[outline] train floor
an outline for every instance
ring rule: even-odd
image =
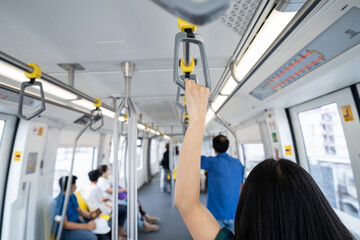
[[[172,206],[172,202],[171,201],[172,197],[170,193],[164,193],[160,192],[160,179],[158,174],[152,181],[151,183],[146,184],[140,188],[138,193],[138,197],[142,204],[144,208],[150,215],[159,217],[160,221],[158,224],[160,228],[157,232],[146,233],[139,229],[139,234],[138,236],[139,240],[165,240],[169,239],[174,240],[188,240],[192,239],[190,234],[185,225],[177,208]],[[207,194],[201,194],[200,200],[203,204],[207,204],[206,203]]]

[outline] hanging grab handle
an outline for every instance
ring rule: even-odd
[[[29,66],[33,67],[33,72],[29,73],[25,71],[25,76],[31,80],[28,82],[22,82],[21,85],[20,93],[19,97],[18,114],[17,114],[19,118],[26,120],[30,120],[35,117],[39,115],[41,113],[46,110],[45,101],[45,97],[42,84],[41,82],[37,82],[34,80],[42,78],[41,77],[41,70],[39,66],[34,63],[30,63]],[[40,96],[41,105],[40,109],[28,116],[23,114],[24,102],[25,92],[26,88],[30,87],[34,87],[35,86],[39,86]]]
[[[91,110],[90,115],[90,126],[89,126],[92,131],[96,131],[100,129],[104,125],[104,121],[101,109],[100,108],[102,103],[100,99],[99,98],[95,98],[97,101],[97,103],[94,103],[95,109]],[[95,124],[99,119],[101,122],[99,126],[98,127],[94,127]]]
[[[174,62],[173,69],[174,67],[173,78],[174,83],[178,85],[180,88],[185,89],[185,84],[184,79],[187,78],[192,79],[193,75],[194,74],[189,74],[189,72],[184,72],[187,74],[179,76],[178,66],[179,64],[179,51],[180,43],[183,43],[187,45],[187,47],[190,47],[190,44],[194,44],[198,46],[200,51],[201,58],[205,82],[205,86],[211,91],[211,84],[210,77],[207,60],[205,48],[203,38],[201,35],[193,33],[193,37],[188,37],[188,33],[186,32],[180,32],[176,34],[175,41]],[[185,68],[184,67],[184,61],[182,58],[181,63],[182,69],[185,69],[186,69],[186,65]],[[195,61],[192,58],[191,62]]]

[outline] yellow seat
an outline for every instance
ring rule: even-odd
[[[77,201],[79,205],[80,209],[82,209],[86,211],[90,212],[87,205],[85,200],[82,196],[80,192],[74,192],[75,195],[77,199]],[[110,219],[110,215],[108,214],[105,214],[98,216],[106,220],[107,221],[111,220]]]

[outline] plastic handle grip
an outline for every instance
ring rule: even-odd
[[[185,90],[185,85],[184,78],[179,77],[178,63],[179,65],[179,51],[180,43],[186,43],[186,42],[197,45],[199,48],[203,68],[203,72],[205,81],[205,85],[210,91],[211,93],[211,83],[206,53],[204,43],[202,36],[198,34],[194,34],[194,38],[190,38],[188,37],[186,32],[179,32],[178,34],[177,32],[175,39],[174,58],[174,62],[173,69],[174,67],[173,75],[173,79],[174,83],[178,85],[181,88]]]
[[[35,117],[37,116],[44,111],[45,111],[46,108],[45,103],[45,97],[42,84],[41,82],[22,82],[21,87],[19,98],[18,113],[18,117],[25,120],[30,120]],[[41,101],[41,105],[40,109],[36,111],[32,114],[28,116],[24,115],[23,113],[24,101],[25,93],[25,89],[28,87],[32,87],[34,86],[38,86],[39,88]]]
[[[102,112],[100,108],[98,108],[93,110],[92,110],[90,114],[90,124],[89,128],[93,131],[97,131],[98,130],[102,127],[103,127],[104,123]],[[101,120],[101,122],[99,126],[95,128],[94,125],[98,120]]]

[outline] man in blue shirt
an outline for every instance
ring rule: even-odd
[[[99,238],[91,230],[95,229],[96,225],[94,221],[92,220],[86,223],[81,223],[79,217],[81,216],[88,219],[94,219],[102,212],[98,209],[90,213],[84,210],[80,209],[76,197],[73,193],[76,188],[76,181],[77,177],[73,175],[72,182],[70,192],[70,196],[67,211],[65,218],[62,232],[61,239],[66,240],[81,240],[85,239],[92,240],[96,240]],[[65,176],[59,179],[59,183],[61,191],[59,195],[55,199],[56,204],[55,211],[55,216],[61,216],[64,204],[67,184],[68,180],[68,176]],[[60,220],[56,219],[55,231],[55,235],[57,235]]]
[[[218,135],[213,140],[213,147],[217,156],[213,157],[209,157],[201,156],[201,168],[208,171],[208,191],[207,208],[217,220],[221,227],[226,227],[233,231],[235,214],[243,181],[244,167],[239,160],[229,156],[226,152],[229,146],[228,138],[222,135]]]

